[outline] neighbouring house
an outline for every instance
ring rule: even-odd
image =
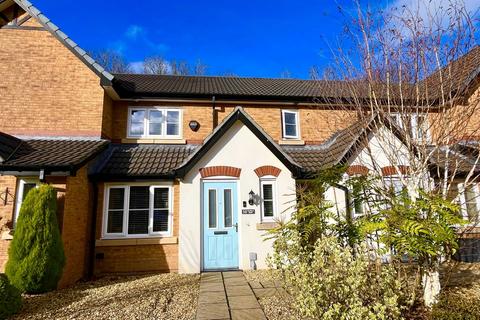
[[[9,243],[14,236],[15,224],[22,201],[29,190],[44,182],[57,187],[59,205],[58,218],[67,260],[60,286],[67,286],[87,276],[110,273],[161,272],[193,273],[209,270],[265,268],[267,255],[272,252],[272,242],[264,237],[267,230],[276,226],[278,220],[289,219],[295,210],[297,181],[313,178],[318,170],[338,164],[348,164],[348,174],[364,174],[372,169],[360,162],[364,148],[376,148],[375,129],[357,118],[357,112],[343,108],[336,111],[328,101],[344,98],[348,105],[346,84],[304,80],[219,77],[169,76],[109,73],[27,0],[0,0],[0,232],[0,270],[6,261]],[[348,207],[348,190],[333,188],[328,192],[339,207]],[[401,150],[406,147],[392,125],[383,129],[389,131]],[[396,175],[386,158],[380,174]],[[467,55],[469,60],[480,61],[480,49],[476,48]],[[478,79],[477,63],[465,77]],[[395,163],[406,167],[409,163]]]

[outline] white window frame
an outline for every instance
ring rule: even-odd
[[[299,114],[298,110],[282,110],[282,138],[285,139],[297,139],[297,141],[300,137],[300,129]],[[296,124],[295,122],[296,130],[296,135],[287,135],[286,133],[286,129],[285,116],[287,113],[294,114],[295,116]]]
[[[162,184],[136,183],[129,184],[105,184],[104,193],[102,239],[140,238],[159,237],[165,237],[172,236],[173,230],[173,209],[174,199],[173,184],[169,183]],[[149,215],[148,234],[128,234],[129,207],[130,193],[130,187],[134,187],[139,186],[149,187]],[[115,188],[124,188],[125,192],[124,197],[123,220],[122,233],[107,233],[108,222],[109,200],[110,190]],[[153,193],[155,188],[167,188],[169,197],[168,204],[168,230],[166,231],[153,232],[153,200],[154,202]]]
[[[468,186],[475,195],[475,199],[476,213],[477,214],[476,221],[470,221],[470,213],[468,212],[467,197],[466,195],[467,191],[465,187],[465,184],[461,183],[459,183],[458,185],[457,183],[458,196],[460,204],[462,216],[465,220],[469,221],[472,225],[476,225],[477,224],[479,219],[480,219],[480,192],[479,185],[477,184],[470,185]]]
[[[15,228],[23,201],[24,192],[24,188],[25,184],[35,183],[37,188],[39,187],[40,182],[38,179],[32,178],[22,178],[17,181],[19,182],[18,183],[16,193],[15,207],[13,220],[13,224],[14,228]]]
[[[262,177],[260,180],[260,188],[261,210],[261,218],[262,222],[264,221],[269,222],[274,221],[276,218],[278,213],[277,212],[278,207],[277,203],[278,199],[277,192],[277,180],[275,177],[271,176],[265,176],[267,177]],[[272,194],[273,200],[272,198],[273,210],[273,216],[265,216],[264,202],[263,187],[265,184],[270,185],[272,185]]]
[[[431,136],[429,128],[429,121],[427,113],[422,113],[418,114],[414,113],[408,115],[408,121],[411,128],[405,128],[405,123],[404,125],[402,114],[397,112],[390,114],[392,119],[398,127],[404,130],[411,130],[409,132],[414,140],[423,141],[431,141]],[[418,137],[418,117],[424,117],[426,122],[426,126],[424,134],[425,134],[425,137],[421,138]]]
[[[183,135],[183,111],[181,108],[163,107],[129,107],[128,110],[127,133],[127,138],[134,139],[143,138],[166,139],[181,139]],[[152,110],[161,111],[164,119],[162,123],[162,130],[161,134],[157,135],[151,135],[149,132],[150,128],[149,119],[149,115]],[[144,124],[143,135],[132,135],[131,132],[132,111],[144,111]],[[179,128],[178,135],[167,135],[167,112],[179,112]]]

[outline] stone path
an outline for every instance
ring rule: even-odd
[[[221,320],[225,319],[242,320],[266,320],[265,315],[258,302],[249,284],[241,271],[234,271],[232,272],[211,272],[201,274],[200,289],[200,293],[197,310],[196,320]]]

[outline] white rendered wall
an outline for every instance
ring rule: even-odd
[[[202,262],[201,251],[202,240],[201,193],[201,178],[199,168],[214,166],[229,166],[241,168],[241,175],[237,181],[239,193],[238,197],[239,249],[239,268],[245,270],[250,269],[249,252],[256,252],[258,256],[257,265],[259,269],[268,267],[265,261],[268,254],[272,252],[272,240],[266,241],[264,237],[265,231],[257,230],[257,224],[261,222],[260,204],[251,206],[247,204],[247,208],[255,209],[255,215],[241,215],[242,201],[248,201],[248,194],[252,189],[258,196],[260,192],[260,181],[254,170],[260,166],[271,165],[282,170],[277,180],[276,189],[278,219],[290,219],[295,203],[295,182],[290,172],[283,164],[251,131],[238,120],[194,167],[185,177],[180,184],[179,273],[197,273],[201,271]]]

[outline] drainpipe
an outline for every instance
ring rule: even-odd
[[[89,255],[88,259],[87,278],[92,279],[94,274],[95,262],[95,252],[96,230],[97,217],[98,199],[98,186],[97,181],[93,180],[93,203],[91,217],[90,244]]]
[[[212,96],[212,132],[218,125],[218,113],[216,109],[216,97],[214,96]]]

